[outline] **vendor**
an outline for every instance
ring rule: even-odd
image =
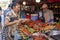
[[[52,11],[48,9],[48,5],[47,4],[43,4],[42,6],[43,12],[43,16],[45,20],[45,22],[53,22],[54,20],[53,11]]]
[[[5,18],[5,27],[8,29],[5,31],[8,31],[8,33],[6,37],[7,37],[6,40],[9,40],[7,39],[8,37],[8,36],[12,38],[13,36],[14,38],[14,33],[16,29],[18,21],[19,22],[20,22],[19,13],[20,8],[20,4],[18,3],[13,3],[11,9],[12,7],[11,11],[8,12]],[[11,40],[11,39],[10,38],[10,40]]]

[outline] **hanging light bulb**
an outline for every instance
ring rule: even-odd
[[[37,4],[38,3],[42,0],[36,0]]]
[[[26,2],[24,0],[23,5],[26,5]]]

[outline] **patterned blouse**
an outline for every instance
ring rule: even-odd
[[[9,11],[6,15],[5,20],[9,20],[7,21],[12,22],[15,20],[18,20],[19,16],[18,17],[12,9],[11,11]],[[17,25],[15,24],[8,27],[9,32],[8,30],[8,33],[12,35],[14,35],[15,30],[17,29]]]

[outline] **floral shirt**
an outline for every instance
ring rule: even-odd
[[[18,17],[12,9],[11,11],[9,11],[6,15],[5,20],[9,20],[7,21],[12,22],[15,20],[18,20],[19,16]],[[9,34],[11,33],[13,36],[16,29],[17,29],[17,25],[15,24],[13,25],[12,25],[8,27],[9,31],[8,30]]]

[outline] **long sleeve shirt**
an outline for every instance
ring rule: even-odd
[[[44,13],[45,22],[48,22],[52,19],[54,19],[53,12],[50,10],[48,10],[42,13]]]

